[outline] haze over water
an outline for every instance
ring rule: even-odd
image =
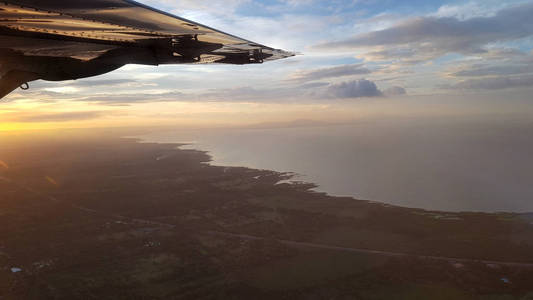
[[[215,165],[242,166],[264,169],[295,172],[304,175],[297,179],[316,183],[319,190],[334,195],[350,196],[397,205],[435,210],[462,211],[504,211],[533,212],[533,161],[530,156],[533,152],[532,123],[526,120],[504,121],[492,121],[448,119],[434,120],[407,120],[363,122],[344,125],[305,126],[282,128],[183,130],[151,133],[140,137],[145,141],[156,142],[194,142],[188,147],[211,152]]]

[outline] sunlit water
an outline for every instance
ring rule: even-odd
[[[319,184],[318,190],[334,195],[350,196],[397,205],[438,210],[463,211],[533,211],[533,126],[519,123],[510,124],[501,122],[496,124],[477,122],[427,121],[372,122],[348,125],[288,128],[252,129],[183,130],[156,132],[142,136],[143,140],[153,142],[182,142],[193,143],[188,147],[209,151],[216,165],[241,166],[264,169],[295,172],[304,175],[298,179]]]

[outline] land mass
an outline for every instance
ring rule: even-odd
[[[81,131],[59,134],[0,135],[0,299],[486,299],[533,299],[533,215],[508,213],[454,213],[405,208],[345,197],[334,197],[313,191],[314,185],[309,183],[285,183],[293,174],[246,168],[211,166],[209,154],[201,151],[180,149],[176,144],[141,143],[137,140],[120,138],[119,134]]]

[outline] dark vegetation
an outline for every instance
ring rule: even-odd
[[[0,299],[514,299],[533,299],[533,220],[527,215],[504,213],[499,214],[434,212],[390,206],[347,198],[337,198],[310,191],[311,184],[276,184],[291,175],[271,171],[209,166],[209,155],[203,152],[176,149],[176,145],[146,144],[107,135],[85,133],[81,135],[45,136],[0,136],[0,178]],[[13,273],[11,268],[21,268],[21,272]],[[378,250],[384,253],[371,253],[364,250]]]

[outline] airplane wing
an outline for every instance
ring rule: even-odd
[[[38,79],[57,81],[82,78],[103,74],[127,64],[142,64],[151,65],[187,63],[192,64],[218,63],[235,64],[252,64],[290,57],[292,53],[258,44],[173,15],[130,0],[2,0],[0,6],[0,98],[21,84]]]

